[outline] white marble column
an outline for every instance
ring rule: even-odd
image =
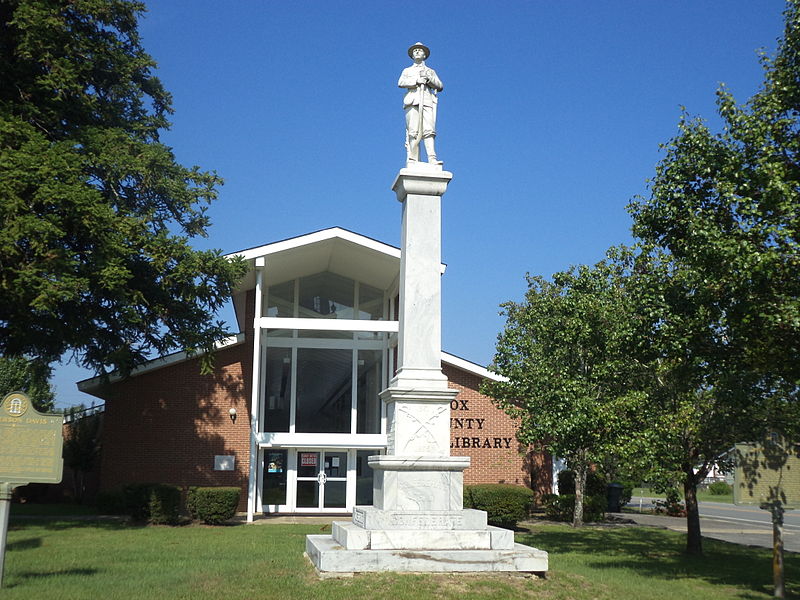
[[[424,162],[413,168],[402,168],[391,187],[402,205],[402,215],[398,371],[389,386],[403,388],[415,387],[447,389],[447,381],[441,369],[441,199],[453,174]]]
[[[436,165],[420,163],[400,170],[392,187],[402,205],[402,223],[398,362],[397,373],[381,396],[387,407],[387,455],[370,457],[369,463],[375,472],[374,487],[374,507],[383,510],[461,510],[462,504],[463,470],[469,466],[469,457],[450,457],[449,406],[457,392],[448,388],[447,381],[441,369],[441,199],[453,175]]]
[[[418,163],[400,170],[392,188],[403,205],[398,362],[398,372],[381,395],[387,411],[387,454],[368,457],[368,463],[374,471],[373,506],[355,506],[352,522],[334,521],[331,536],[308,535],[305,552],[319,572],[338,573],[381,571],[429,571],[436,572],[515,571],[540,572],[547,571],[547,553],[515,543],[512,531],[488,526],[485,511],[463,508],[463,471],[470,465],[470,457],[450,457],[450,404],[458,392],[449,388],[441,367],[441,199],[453,175],[437,165]]]

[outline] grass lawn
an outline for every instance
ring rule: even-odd
[[[241,525],[222,527],[136,527],[114,521],[12,520],[7,549],[3,600],[34,599],[109,599],[196,598],[310,600],[426,600],[513,599],[612,600],[769,598],[771,594],[771,552],[704,539],[706,556],[695,560],[682,555],[684,535],[664,530],[634,527],[602,526],[575,530],[565,525],[534,524],[532,534],[520,533],[517,540],[549,551],[551,569],[546,580],[500,575],[426,575],[366,574],[347,579],[319,579],[303,555],[305,535],[330,530],[327,525]],[[800,596],[800,556],[787,553],[786,566],[789,591]]]
[[[52,516],[57,517],[81,515],[97,515],[96,507],[77,504],[61,503],[44,504],[38,503],[11,503],[11,512],[12,518],[15,516]]]

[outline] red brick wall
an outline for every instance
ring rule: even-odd
[[[109,490],[121,484],[132,482],[168,483],[184,487],[198,485],[241,486],[240,511],[246,508],[249,467],[249,415],[252,375],[252,328],[243,343],[216,352],[214,374],[200,375],[199,360],[193,359],[160,368],[110,385],[104,395],[106,401],[101,455],[102,489]],[[214,455],[231,455],[235,457],[234,471],[214,471]],[[248,293],[246,323],[253,323],[253,291]],[[236,408],[238,418],[232,423],[229,408]]]
[[[500,483],[524,485],[539,493],[550,493],[552,476],[552,465],[550,457],[545,454],[531,451],[516,440],[516,424],[508,415],[493,404],[490,398],[479,393],[481,378],[476,375],[448,365],[443,365],[443,371],[448,378],[450,388],[459,390],[459,394],[451,404],[451,455],[471,457],[471,465],[464,473],[464,484]]]
[[[200,375],[198,360],[190,360],[139,375],[113,385],[106,401],[102,456],[103,490],[129,482],[158,482],[181,486],[206,485],[241,486],[243,491],[240,508],[246,507],[246,494],[249,465],[249,413],[252,352],[252,343],[245,343],[216,353],[214,375]],[[214,471],[214,455],[234,455],[235,471]],[[237,422],[231,422],[228,410],[233,407],[237,412]]]
[[[242,487],[240,510],[245,510],[249,467],[249,414],[252,374],[252,333],[250,329],[244,343],[218,352],[215,359],[215,373],[201,376],[198,361],[194,359],[157,369],[111,385],[107,388],[101,464],[102,489],[107,490],[128,482],[158,482],[182,486],[201,485],[233,485]],[[528,451],[516,441],[514,421],[479,392],[480,377],[444,364],[444,372],[459,394],[451,407],[451,455],[471,457],[471,467],[465,471],[465,484],[505,483],[529,486],[538,492],[549,492],[551,484],[551,462],[548,456]],[[214,471],[214,455],[234,455],[235,471]],[[248,293],[246,323],[252,323],[253,292]],[[233,407],[237,412],[236,423],[231,422],[228,410]]]

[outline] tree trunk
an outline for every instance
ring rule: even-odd
[[[687,541],[686,550],[687,554],[696,555],[702,555],[702,542],[699,511],[697,499],[697,483],[696,476],[691,466],[685,466],[684,492],[687,524]]]
[[[584,500],[587,475],[587,466],[584,461],[578,461],[574,468],[575,478],[575,502],[572,525],[574,527],[581,527],[583,524]]]
[[[773,566],[774,598],[782,599],[786,598],[785,585],[784,558],[783,528],[784,518],[784,509],[780,500],[773,500],[773,501],[761,507],[770,510],[773,526]]]

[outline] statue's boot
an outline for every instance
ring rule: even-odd
[[[407,162],[417,162],[419,159],[419,144],[417,144],[415,138],[407,136],[406,144],[407,156]]]
[[[428,163],[440,165],[444,163],[437,159],[434,144],[435,137],[426,137],[424,141],[426,152],[428,159]]]

